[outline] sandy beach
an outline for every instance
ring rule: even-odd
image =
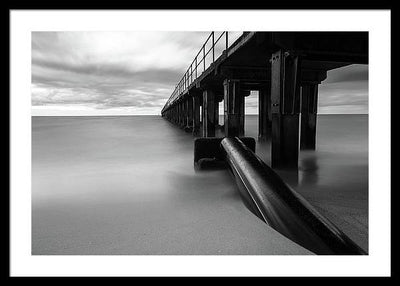
[[[232,254],[245,255],[300,255],[312,253],[282,236],[263,222],[247,209],[242,200],[234,180],[228,170],[196,171],[193,167],[193,135],[184,132],[159,116],[126,116],[122,117],[32,117],[32,254],[43,255],[70,254],[74,255],[97,254],[157,255],[161,254],[206,255]],[[319,119],[318,148],[315,152],[301,152],[299,172],[280,172],[281,176],[296,190],[309,200],[317,209],[337,225],[364,249],[368,249],[368,169],[367,142],[360,144],[367,136],[364,129],[354,132],[350,130],[366,124],[365,120],[347,117],[336,119],[336,124],[342,125],[342,120],[354,122],[338,129],[328,117]],[[257,116],[246,116],[246,135],[255,137],[257,133]],[[257,142],[257,154],[269,163],[268,143]],[[339,145],[344,147],[337,150],[331,148]]]
[[[143,117],[139,117],[33,118],[32,215],[32,254],[129,254],[133,255],[152,254],[188,254],[206,255],[229,254],[312,254],[307,250],[287,239],[269,227],[249,211],[243,203],[236,186],[228,170],[208,171],[195,171],[193,167],[193,137],[158,116]]]

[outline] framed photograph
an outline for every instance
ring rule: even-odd
[[[10,173],[10,276],[390,276],[390,224],[391,220],[390,167],[390,118],[391,10],[259,10],[10,10]]]

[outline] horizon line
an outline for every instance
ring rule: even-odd
[[[110,114],[108,115],[31,115],[31,117],[102,117],[121,116],[119,117],[128,116],[158,116],[163,117],[159,114],[136,114],[128,115],[114,114]],[[369,115],[369,113],[317,113],[317,115]],[[258,114],[244,114],[247,115],[257,115],[258,117]],[[222,116],[224,115],[219,115]]]

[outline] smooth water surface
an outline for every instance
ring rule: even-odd
[[[317,124],[317,145],[315,151],[299,151],[299,171],[277,171],[286,182],[310,202],[314,207],[335,224],[360,246],[368,252],[368,115],[318,115]],[[258,116],[246,116],[245,131],[247,136],[257,138],[258,132]],[[270,142],[258,142],[256,152],[266,163],[270,165]]]
[[[230,254],[309,254],[311,253],[273,230],[250,212],[243,203],[229,170],[195,171],[193,167],[193,137],[159,116],[123,116],[119,117],[32,117],[32,254]]]
[[[290,241],[269,227],[248,210],[242,201],[234,180],[228,170],[196,171],[193,167],[193,136],[158,116],[117,116],[113,117],[32,117],[32,254],[310,254],[307,250]],[[298,172],[277,171],[288,184],[301,194],[324,215],[339,227],[364,249],[368,251],[368,115],[318,115],[317,151],[300,151]],[[257,138],[258,116],[246,116],[246,135]],[[266,163],[270,164],[270,143],[258,141],[256,152]]]

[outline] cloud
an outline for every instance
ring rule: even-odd
[[[63,110],[69,114],[73,114],[74,110],[78,113],[97,114],[107,114],[111,112],[126,114],[131,111],[135,114],[158,114],[171,94],[176,84],[180,79],[209,34],[208,32],[83,32],[32,32],[32,106],[36,114],[57,113],[63,114]],[[360,108],[364,111],[368,109],[368,66],[353,65],[329,72],[327,80],[320,85],[320,97],[319,104],[322,112],[333,112],[347,108],[359,112]],[[250,96],[246,102],[247,108],[253,112],[257,112],[257,96]],[[230,42],[234,41],[241,33],[230,33]],[[219,53],[225,47],[218,47]]]
[[[356,82],[354,81],[361,82],[367,82],[368,80],[368,65],[351,65],[343,67],[342,68],[329,71],[328,72],[328,76],[326,80],[325,79],[325,83],[347,82]]]
[[[319,85],[318,112],[321,113],[368,113],[368,65],[351,65],[342,68],[329,71],[327,79]]]
[[[83,32],[32,32],[32,106],[36,113],[43,113],[47,110],[62,110],[62,105],[69,114],[75,106],[77,111],[89,110],[96,113],[109,109],[114,111],[143,110],[152,114],[158,114],[171,94],[176,84],[182,76],[207,37],[210,32]],[[236,33],[236,39],[241,33]]]
[[[153,108],[152,113],[158,113],[172,92],[175,85],[179,80],[204,39],[208,36],[208,32],[38,32],[32,32],[32,105],[50,108],[68,106],[66,110],[70,111],[73,106],[80,110],[90,109],[97,110],[134,107],[139,108]],[[36,108],[36,110],[46,110],[46,108]]]

